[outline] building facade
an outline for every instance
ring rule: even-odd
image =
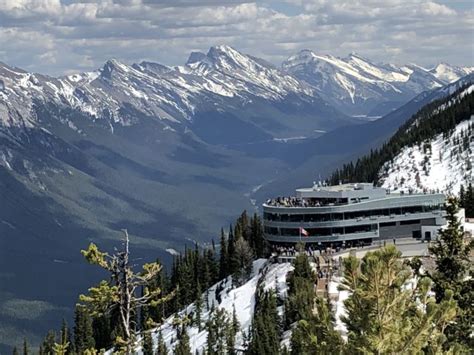
[[[311,244],[325,245],[329,244],[347,246],[372,243],[373,241],[411,237],[428,240],[434,239],[436,232],[445,223],[443,207],[446,197],[442,194],[396,194],[384,189],[365,183],[328,186],[315,185],[311,188],[304,188],[296,190],[296,196],[272,199],[263,204],[263,217],[265,238],[273,244],[292,244],[302,241]]]

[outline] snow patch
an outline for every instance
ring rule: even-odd
[[[474,181],[473,167],[474,161],[474,137],[472,131],[468,137],[468,128],[474,126],[474,115],[471,118],[458,124],[451,134],[445,139],[441,133],[429,141],[417,146],[403,148],[399,155],[390,162],[385,163],[380,172],[382,186],[390,190],[407,192],[411,190],[415,192],[432,191],[440,190],[447,193],[458,194],[461,184],[465,185],[470,182]]]

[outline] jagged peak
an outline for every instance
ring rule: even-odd
[[[4,69],[8,71],[9,72],[17,74],[24,74],[28,73],[28,72],[22,69],[17,67],[11,66],[1,61],[0,62],[0,69]]]
[[[249,58],[248,57],[230,46],[221,44],[222,45],[211,46],[207,54],[207,58],[208,58],[214,62],[224,58],[229,59],[237,64],[245,58]]]
[[[128,72],[131,68],[127,65],[114,58],[113,58],[106,61],[103,66],[99,71],[101,76],[107,78],[111,78],[112,73],[115,71],[124,72]]]
[[[372,62],[369,59],[363,56],[357,52],[355,51],[351,51],[353,52],[350,52],[347,58],[349,59],[354,58],[355,58],[368,62]]]
[[[313,61],[317,58],[317,55],[312,51],[308,49],[303,49],[297,53],[287,58],[282,64],[282,68],[286,69],[284,68],[290,67],[296,64],[305,64],[309,63]]]
[[[187,62],[186,60],[186,65],[190,65],[205,60],[206,56],[206,54],[202,52],[198,51],[192,51],[189,56]]]
[[[250,60],[251,61],[259,64],[260,62],[251,57],[240,52],[229,45],[222,44],[210,47],[207,53],[205,54],[199,51],[192,51],[185,65],[194,69],[198,67],[212,69],[229,69],[229,66],[234,67],[243,67],[248,68]]]
[[[309,49],[303,49],[299,51],[296,55],[297,56],[315,56],[315,52]]]
[[[226,54],[233,53],[237,53],[241,54],[239,51],[232,47],[228,45],[224,44],[221,44],[210,47],[210,48],[208,52],[208,56],[211,53],[228,53]]]
[[[303,59],[307,58],[310,59],[316,56],[316,55],[312,50],[308,49],[302,49],[297,53],[287,58],[286,62],[299,59]]]
[[[172,71],[173,69],[165,65],[159,63],[148,61],[143,61],[138,64],[133,64],[132,67],[133,69],[141,71],[148,71],[157,74],[163,74]]]
[[[409,63],[404,66],[412,70],[420,70],[425,72],[429,72],[431,70],[427,68],[422,66],[415,63]]]
[[[433,68],[444,67],[453,67],[453,66],[445,62],[440,62]]]

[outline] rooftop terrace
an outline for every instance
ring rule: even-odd
[[[321,184],[316,184],[310,188],[301,188],[296,190],[296,196],[283,197],[279,197],[267,200],[264,205],[276,207],[312,207],[337,206],[365,202],[371,200],[378,200],[386,198],[390,195],[400,196],[404,193],[391,193],[391,191],[384,188],[374,186],[370,183],[354,183],[350,184],[343,184],[330,186]],[[406,195],[424,195],[428,194],[427,192],[418,194],[411,193]]]

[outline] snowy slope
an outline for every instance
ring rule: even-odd
[[[461,78],[462,77],[474,72],[474,67],[461,67],[453,66],[445,63],[441,63],[429,71],[440,80],[446,83],[453,82]]]
[[[308,83],[317,90],[324,99],[342,109],[348,114],[359,115],[382,114],[388,113],[392,109],[409,100],[421,92],[440,87],[456,80],[463,76],[473,72],[474,68],[458,68],[445,64],[441,64],[431,70],[412,64],[401,66],[390,64],[377,64],[354,53],[345,58],[340,58],[329,55],[320,55],[308,50],[304,50],[299,53],[288,58],[282,65],[283,70]]]
[[[391,162],[387,162],[380,171],[382,186],[390,189],[408,192],[410,190],[419,192],[437,190],[449,193],[458,194],[461,184],[465,185],[474,180],[473,166],[474,160],[474,130],[474,115],[469,120],[463,121],[445,138],[441,133],[430,141],[424,143],[419,146],[405,147],[397,157]],[[473,91],[474,86],[470,86],[463,94]],[[443,110],[445,105],[437,109]]]
[[[251,324],[254,312],[255,300],[257,285],[261,285],[266,290],[277,289],[280,298],[285,298],[287,290],[286,279],[288,272],[293,270],[293,266],[289,263],[268,263],[266,259],[259,259],[254,262],[253,272],[249,281],[237,288],[232,288],[231,277],[224,281],[224,286],[221,295],[221,302],[217,301],[215,292],[218,284],[211,287],[208,291],[208,299],[204,293],[202,319],[203,325],[209,318],[209,311],[206,307],[206,305],[218,307],[227,311],[230,316],[235,308],[241,329],[236,338],[236,348],[242,348],[244,340],[244,334],[248,334]],[[174,315],[165,321],[163,325],[152,333],[155,347],[157,343],[158,333],[160,330],[168,349],[172,350],[176,344],[176,339],[177,335],[176,330],[173,326],[173,321]],[[202,354],[206,346],[207,338],[207,330],[199,331],[197,327],[193,326],[186,329],[190,338],[191,353],[195,354],[197,353]],[[194,312],[194,304],[190,304],[184,311],[180,312],[179,316],[189,315]],[[140,345],[136,350],[136,354],[141,355],[142,351]]]

